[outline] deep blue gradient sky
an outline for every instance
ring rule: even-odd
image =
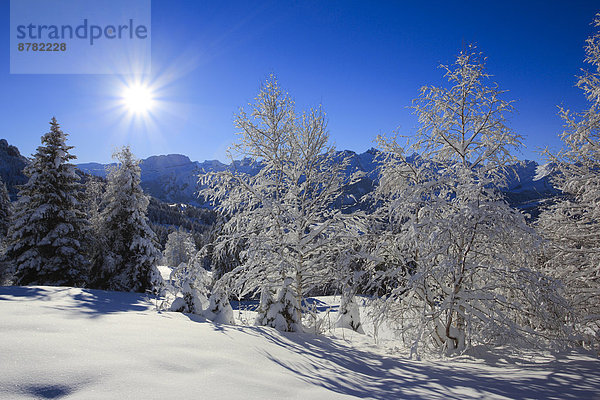
[[[338,148],[362,152],[373,146],[375,135],[396,130],[406,135],[415,132],[416,118],[408,108],[421,86],[442,83],[442,72],[437,66],[441,63],[451,63],[464,44],[475,42],[488,58],[488,70],[503,89],[509,90],[505,99],[515,99],[517,112],[511,119],[511,127],[525,137],[526,148],[519,157],[539,160],[538,149],[547,146],[558,148],[562,124],[557,115],[558,103],[578,111],[587,105],[580,90],[574,87],[580,68],[584,67],[584,41],[594,31],[590,24],[600,8],[599,1],[424,1],[289,1],[254,2],[152,0],[152,77],[161,105],[149,120],[128,122],[116,100],[124,83],[132,77],[104,75],[9,75],[9,1],[1,0],[3,39],[0,43],[0,108],[3,118],[0,135],[29,155],[36,150],[41,135],[48,131],[48,121],[54,115],[70,138],[79,162],[109,162],[113,149],[128,143],[140,159],[155,154],[182,153],[194,160],[225,159],[225,148],[235,140],[233,118],[238,109],[253,100],[262,81],[271,73],[276,73],[282,86],[290,92],[300,108],[322,104],[328,116],[331,138]]]

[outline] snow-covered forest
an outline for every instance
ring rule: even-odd
[[[185,313],[190,320],[205,322],[243,341],[232,346],[245,347],[241,331],[274,341],[291,340],[299,353],[280,360],[290,369],[302,352],[338,353],[333,344],[319,348],[318,339],[298,339],[314,335],[347,334],[365,346],[381,344],[396,349],[402,362],[450,357],[454,366],[477,351],[510,352],[600,352],[600,14],[594,23],[599,32],[589,38],[585,47],[587,68],[576,83],[589,105],[576,113],[561,107],[563,150],[546,152],[538,176],[547,175],[560,194],[538,205],[539,217],[510,206],[502,191],[518,161],[523,138],[509,127],[515,104],[486,68],[486,56],[474,45],[467,46],[449,63],[440,67],[446,83],[422,88],[411,106],[420,127],[414,137],[395,132],[377,137],[377,186],[350,206],[346,200],[347,189],[364,178],[360,173],[348,173],[350,159],[335,149],[329,138],[325,105],[301,111],[273,74],[262,84],[254,101],[241,109],[234,120],[238,139],[230,148],[231,161],[249,159],[258,172],[232,168],[197,175],[197,195],[211,210],[193,216],[195,223],[172,220],[154,228],[147,215],[151,197],[142,190],[140,164],[128,146],[117,151],[105,178],[96,179],[75,169],[75,151],[55,118],[23,172],[27,178],[12,202],[4,182],[0,184],[0,278],[4,285],[33,288],[4,288],[0,295],[0,309],[12,314],[16,297],[41,296],[46,292],[64,308],[81,307],[81,296],[90,293],[136,292],[145,295],[117,294],[128,310],[143,309],[147,314]],[[173,314],[173,327],[154,325],[160,334],[176,336],[177,343],[189,341],[178,334],[183,317]],[[42,285],[64,287],[77,301]],[[570,392],[569,398],[592,395],[593,388],[581,393]],[[118,324],[127,325],[131,321],[120,317]],[[359,397],[362,393],[333,390]],[[510,395],[500,390],[493,395]]]

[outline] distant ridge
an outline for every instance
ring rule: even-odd
[[[208,205],[197,196],[199,173],[216,172],[230,169],[253,175],[261,169],[260,163],[253,163],[248,159],[237,160],[227,165],[219,160],[191,161],[188,156],[178,154],[152,156],[141,160],[141,176],[143,189],[152,196],[167,203],[177,203],[203,207]],[[508,178],[508,185],[504,192],[509,203],[513,206],[536,214],[536,209],[541,202],[560,193],[550,183],[551,173],[539,174],[540,166],[534,161],[525,160],[521,163]],[[379,150],[370,149],[360,154],[347,150],[337,152],[336,158],[351,157],[346,173],[362,172],[364,176],[361,180],[350,187],[341,202],[345,205],[352,205],[363,196],[373,190],[377,182],[378,173],[376,160]],[[25,183],[27,179],[22,171],[28,161],[15,146],[10,145],[5,139],[0,139],[0,176],[6,184],[14,201],[18,190],[16,186]],[[115,164],[91,163],[76,164],[82,172],[105,178],[107,173],[107,167]]]
[[[225,164],[217,160],[208,160],[203,162],[191,161],[187,156],[179,154],[170,154],[150,157],[141,161],[142,177],[142,187],[150,194],[165,202],[190,204],[197,206],[207,206],[196,194],[198,177],[199,173],[222,171],[228,169],[233,169],[252,175],[256,174],[260,169],[260,163],[252,163],[249,159],[237,160],[230,164]],[[528,209],[534,208],[544,199],[555,196],[559,192],[550,184],[550,175],[536,178],[536,172],[539,166],[535,161],[527,160],[516,166],[514,172],[508,176],[508,185],[504,192],[509,203],[517,208]],[[364,172],[364,177],[357,183],[351,186],[342,202],[346,205],[350,205],[372,190],[376,184],[378,173],[376,159],[379,151],[374,148],[359,154],[349,150],[338,151],[337,155],[340,159],[346,156],[350,157],[350,164],[345,173]],[[90,174],[100,176],[106,176],[105,165],[94,163],[78,164],[81,170]]]

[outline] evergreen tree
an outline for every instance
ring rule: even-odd
[[[203,268],[203,257],[200,253],[196,253],[189,261],[180,263],[179,266],[173,269],[170,275],[170,283],[169,288],[176,297],[175,301],[171,306],[170,311],[179,311],[189,313],[201,314],[209,305],[209,290],[212,284],[212,279],[210,273]],[[180,293],[183,297],[181,298],[177,297]]]
[[[86,284],[88,273],[88,263],[84,255],[81,241],[86,235],[87,223],[81,202],[81,186],[74,166],[68,162],[76,157],[68,152],[73,148],[66,144],[66,134],[62,132],[55,118],[51,118],[51,131],[44,135],[41,140],[43,145],[38,148],[31,164],[26,167],[24,172],[29,179],[27,183],[20,188],[18,201],[15,206],[14,221],[9,230],[9,245],[7,254],[15,269],[15,283],[23,285],[32,284],[82,286]]]
[[[7,234],[10,223],[11,213],[11,205],[9,195],[6,186],[0,178],[0,242],[4,241]]]
[[[143,192],[140,186],[140,176],[141,172],[138,161],[131,152],[129,147],[124,147],[112,156],[119,161],[118,165],[109,171],[100,214],[99,232],[100,250],[94,255],[93,276],[94,286],[110,290],[143,292],[152,289],[155,272],[155,267],[160,257],[160,253],[157,249],[155,235],[149,226],[146,213],[149,202],[148,197]]]
[[[234,325],[235,323],[232,309],[227,292],[221,284],[223,282],[217,282],[210,296],[208,309],[204,313],[207,318],[218,324],[223,324]]]
[[[6,236],[10,225],[11,215],[11,209],[12,209],[8,192],[4,183],[0,179],[0,285],[2,285],[9,274],[9,264],[5,261],[6,241]]]
[[[87,241],[87,253],[90,259],[92,258],[102,250],[102,235],[100,235],[100,225],[101,221],[100,216],[100,212],[102,204],[102,196],[104,189],[104,182],[102,178],[88,176],[86,181],[84,183],[84,200],[88,222],[92,233]]]
[[[267,290],[263,289],[261,293],[261,302],[256,320],[254,325],[261,326],[269,326],[283,332],[293,332],[302,331],[302,323],[296,310],[300,308],[294,287],[295,279],[286,277],[274,300],[269,294]]]

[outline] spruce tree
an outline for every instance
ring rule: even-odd
[[[0,178],[0,242],[4,241],[7,234],[10,223],[11,211],[11,205],[9,195],[5,184]]]
[[[9,264],[5,261],[6,241],[6,237],[11,218],[11,205],[9,196],[5,185],[0,178],[0,284],[3,284],[9,273]]]
[[[160,253],[157,249],[156,238],[154,233],[149,226],[146,214],[149,200],[140,187],[140,176],[141,172],[138,161],[131,152],[129,147],[124,147],[112,156],[119,161],[118,165],[110,170],[107,179],[106,190],[103,195],[103,208],[100,215],[99,234],[101,243],[100,250],[94,257],[93,276],[95,287],[112,290],[142,292],[152,289],[155,266],[160,258]]]
[[[14,221],[9,230],[8,237],[9,243],[7,254],[15,269],[15,283],[22,285],[38,284],[49,285],[84,286],[87,282],[88,264],[83,252],[81,239],[86,236],[87,223],[80,199],[81,191],[80,179],[70,161],[77,158],[68,152],[74,147],[66,145],[67,135],[62,132],[55,118],[51,118],[51,131],[41,137],[42,146],[38,147],[31,163],[24,170],[25,175],[29,178],[27,183],[20,188],[18,200],[15,205]]]

